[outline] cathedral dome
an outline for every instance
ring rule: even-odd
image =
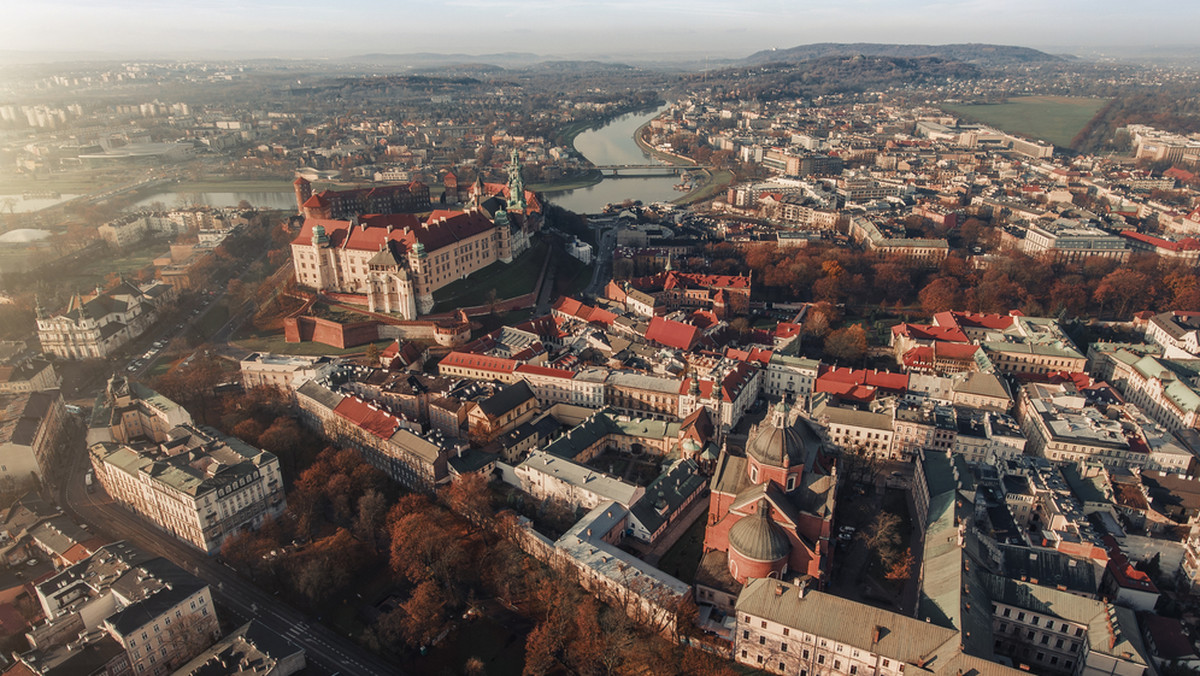
[[[806,437],[802,430],[803,423],[799,420],[789,423],[785,405],[781,402],[777,408],[760,424],[752,430],[746,445],[746,453],[761,464],[776,467],[782,467],[786,456],[788,465],[807,464],[819,444],[819,440]]]
[[[742,518],[730,528],[728,538],[730,548],[746,559],[761,562],[777,562],[789,556],[791,549],[791,545],[787,537],[778,526],[774,524],[768,515],[770,508],[764,499],[759,504],[754,514]]]

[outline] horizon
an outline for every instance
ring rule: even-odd
[[[10,9],[11,38],[1,53],[10,59],[50,60],[279,58],[289,60],[325,60],[372,54],[403,55],[420,53],[483,56],[512,52],[529,53],[548,59],[586,59],[620,61],[686,61],[741,58],[759,51],[818,43],[943,44],[981,43],[1027,47],[1053,54],[1120,56],[1200,51],[1200,40],[1191,28],[1200,22],[1200,6],[1178,6],[1154,1],[1133,6],[1112,0],[1086,4],[1073,0],[1049,8],[1027,0],[1006,3],[1001,12],[987,0],[899,2],[892,0],[857,0],[837,8],[814,2],[789,3],[778,0],[758,0],[733,7],[711,0],[666,0],[654,3],[528,0],[444,0],[412,7],[380,7],[358,0],[333,6],[308,0],[290,3],[218,1],[202,7],[175,1],[121,0],[99,6],[75,0],[53,0],[43,3],[25,3]]]

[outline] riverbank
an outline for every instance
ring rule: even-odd
[[[644,152],[659,160],[675,166],[696,166],[697,162],[684,156],[659,150],[652,146],[643,139],[644,131],[649,127],[653,120],[649,120],[638,127],[634,135],[634,140],[638,147]]]
[[[719,193],[733,181],[733,172],[724,169],[715,171],[703,168],[704,180],[691,191],[680,197],[672,200],[673,204],[684,206],[711,199]],[[635,143],[645,152],[660,160],[676,166],[697,166],[697,162],[684,156],[656,149],[644,140],[643,135],[652,121],[647,121],[636,130],[634,137]]]

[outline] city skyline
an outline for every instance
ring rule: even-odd
[[[706,0],[685,3],[669,0],[654,3],[526,0],[456,0],[382,7],[359,0],[335,5],[304,0],[286,3],[257,1],[246,4],[222,0],[201,7],[176,1],[121,0],[95,4],[72,0],[55,0],[11,7],[9,52],[51,56],[58,54],[128,57],[206,57],[219,56],[340,57],[370,53],[402,54],[416,52],[480,54],[527,51],[547,57],[627,58],[735,58],[765,49],[821,42],[946,43],[981,42],[1027,46],[1055,53],[1084,50],[1097,54],[1200,47],[1192,28],[1200,19],[1200,7],[1161,2],[1064,2],[1049,6],[1024,0],[999,3],[987,0],[900,2],[893,0],[861,0],[840,4],[763,0],[735,5]]]

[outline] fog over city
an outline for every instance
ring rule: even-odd
[[[49,0],[45,2],[11,3],[6,9],[6,40],[2,50],[64,57],[91,56],[204,58],[262,56],[325,58],[370,53],[429,52],[483,54],[498,52],[531,52],[552,57],[619,59],[733,57],[764,49],[816,42],[990,43],[1019,44],[1057,53],[1072,48],[1108,53],[1139,52],[1147,48],[1194,49],[1198,43],[1194,27],[1200,23],[1200,7],[1192,3],[1157,0],[1133,3],[1120,0],[1044,2],[1036,0],[853,0],[833,3],[810,0],[752,0],[737,3],[713,0],[633,2],[626,0],[438,0],[430,2],[280,2],[217,0],[209,2],[114,0]]]

